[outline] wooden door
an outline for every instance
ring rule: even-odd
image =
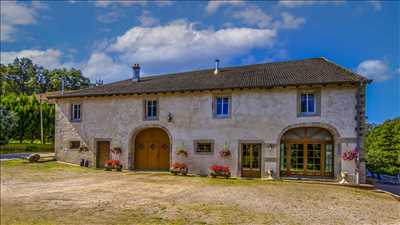
[[[166,132],[159,128],[150,128],[140,132],[136,137],[135,144],[135,169],[140,170],[168,170],[170,165],[170,149],[169,138]]]
[[[97,168],[104,168],[106,161],[110,159],[110,142],[108,141],[98,141],[97,144],[97,163],[96,161]]]
[[[241,169],[242,177],[261,177],[261,144],[242,144],[241,147]]]

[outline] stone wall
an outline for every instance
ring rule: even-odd
[[[148,127],[161,127],[167,131],[171,140],[171,162],[186,162],[189,166],[190,172],[198,174],[207,174],[209,166],[216,163],[231,166],[233,176],[240,176],[239,163],[239,141],[253,141],[263,143],[262,162],[262,176],[267,169],[272,169],[278,176],[279,148],[280,136],[286,128],[300,126],[320,126],[328,128],[335,137],[335,176],[343,169],[354,174],[354,165],[343,164],[340,156],[341,152],[346,146],[345,140],[351,144],[355,142],[355,98],[356,88],[352,86],[330,86],[321,88],[321,115],[313,117],[297,117],[297,88],[252,89],[236,91],[192,92],[169,94],[96,97],[58,99],[56,109],[56,138],[55,147],[58,160],[74,163],[79,163],[82,158],[90,160],[95,167],[96,145],[96,140],[109,139],[112,146],[120,146],[122,150],[121,160],[125,168],[133,168],[133,136],[141,129]],[[212,108],[213,95],[228,94],[232,96],[232,116],[228,119],[213,119]],[[160,110],[159,121],[143,121],[143,101],[147,98],[158,98]],[[197,139],[214,139],[214,155],[199,155],[194,153],[193,141]],[[82,121],[78,123],[69,121],[70,103],[81,103]],[[88,145],[90,152],[81,152],[69,149],[69,143],[73,140],[80,140]],[[233,154],[227,158],[222,160],[218,153],[227,142]],[[174,153],[177,147],[183,144],[189,152],[188,158],[182,158]],[[168,113],[172,114],[172,121],[168,122]]]

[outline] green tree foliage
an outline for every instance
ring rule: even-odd
[[[3,144],[7,144],[12,134],[11,132],[8,132],[13,130],[18,120],[18,118],[15,114],[14,112],[8,110],[4,107],[0,105],[0,145]]]
[[[23,140],[28,139],[32,141],[36,139],[40,139],[40,103],[35,96],[30,96],[23,94],[18,95],[14,94],[9,94],[7,95],[1,95],[0,103],[0,107],[1,107],[8,111],[13,112],[17,118],[15,125],[12,129],[5,130],[8,136],[18,140],[22,143]],[[42,103],[44,132],[44,139],[52,139],[54,132],[54,106],[47,103]]]
[[[59,91],[61,87],[61,79],[64,79],[65,90],[74,90],[89,87],[90,83],[90,80],[82,75],[80,70],[77,70],[73,68],[68,70],[64,68],[62,69],[57,69],[49,70],[35,64],[28,58],[16,58],[13,63],[6,65],[0,64],[1,82],[2,82],[3,94],[11,93],[22,94],[26,94],[30,95],[34,93],[43,93],[53,91]]]
[[[21,141],[28,139],[32,141],[36,139],[40,139],[40,103],[35,94],[61,90],[61,80],[64,80],[64,90],[74,90],[89,87],[91,81],[82,75],[81,71],[76,69],[55,69],[49,70],[33,63],[31,59],[27,58],[16,58],[13,63],[6,65],[0,64],[1,100],[0,98],[1,116],[1,129],[0,139],[5,139],[11,138]],[[44,140],[52,139],[54,135],[54,121],[55,113],[54,106],[43,102],[42,106],[43,114]]]
[[[384,173],[394,175],[400,173],[400,117],[395,119],[386,121],[382,124],[374,127],[370,129],[366,137],[366,153],[367,167],[371,170],[375,172]]]

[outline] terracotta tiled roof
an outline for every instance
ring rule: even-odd
[[[99,96],[125,94],[135,94],[188,91],[225,89],[238,88],[267,88],[283,86],[306,85],[352,83],[359,81],[371,81],[324,58],[323,58],[313,58],[301,60],[269,63],[233,67],[221,68],[218,74],[214,74],[214,69],[203,70],[163,75],[142,77],[138,83],[131,80],[125,80],[100,86],[74,91],[65,92],[64,95],[59,94],[50,94],[48,98],[77,97],[84,96]]]

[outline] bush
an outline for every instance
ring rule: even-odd
[[[366,149],[366,158],[367,168],[372,171],[378,173],[383,173],[391,175],[395,175],[400,173],[400,117],[395,119],[386,121],[382,124],[374,127],[370,129],[366,137],[365,145]]]

